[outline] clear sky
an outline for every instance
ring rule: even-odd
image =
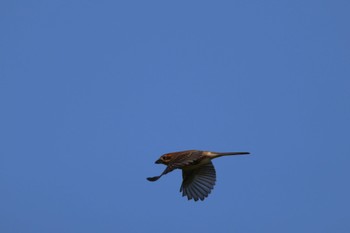
[[[0,6],[0,203],[0,233],[36,233],[155,232],[178,233],[208,232],[271,233],[350,232],[350,226],[350,27],[350,1],[297,0],[261,1],[53,1],[1,1]],[[153,164],[161,154],[187,149],[222,151],[250,151],[252,156],[225,157],[214,161],[217,172],[217,183],[211,195],[203,202],[188,201],[179,194],[182,173],[178,170],[151,184],[145,177],[159,175],[165,166]]]

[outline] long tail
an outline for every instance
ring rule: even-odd
[[[250,154],[250,152],[211,152],[213,157],[215,158],[223,156],[239,155],[243,155]]]

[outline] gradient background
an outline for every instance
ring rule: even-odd
[[[283,233],[290,232],[350,232],[350,122],[350,1],[148,1],[0,1],[0,99],[1,103],[0,126],[0,233],[152,232],[182,233],[197,232]],[[146,182],[146,177],[160,174],[164,167],[153,163],[163,153],[186,149],[198,149],[218,151],[250,151],[253,156],[229,157],[214,161],[218,178],[214,192],[203,202],[188,201],[179,194],[181,171],[174,171],[155,183]]]

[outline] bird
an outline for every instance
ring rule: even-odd
[[[156,181],[164,175],[176,169],[182,169],[182,176],[183,180],[180,189],[183,197],[187,196],[187,199],[196,201],[200,200],[203,201],[211,192],[215,185],[216,179],[216,172],[213,164],[211,160],[224,156],[242,155],[251,154],[248,152],[217,152],[198,150],[186,150],[182,151],[167,153],[162,155],[159,159],[155,161],[155,164],[162,164],[167,165],[165,169],[159,176],[149,177],[148,176],[147,180],[152,182]]]

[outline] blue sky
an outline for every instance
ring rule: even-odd
[[[350,162],[350,58],[349,1],[304,1],[16,1],[1,1],[0,6],[0,107],[0,192],[0,232],[9,233],[65,232],[69,233],[112,232],[238,232],[242,233],[281,232],[349,232]],[[154,183],[147,182],[146,177],[160,174],[164,167],[153,163],[161,154],[186,149],[195,149],[219,151],[250,151],[252,156],[228,157],[214,161],[217,172],[217,183],[211,195],[203,202],[189,202],[180,195],[181,171],[175,171]]]

